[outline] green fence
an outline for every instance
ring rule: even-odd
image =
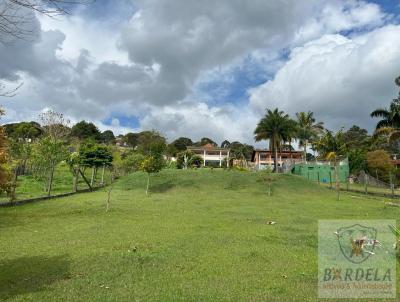
[[[322,183],[328,183],[336,181],[335,174],[335,169],[333,165],[318,163],[302,163],[294,165],[293,173],[301,176],[306,178],[311,181],[316,181]],[[346,182],[349,175],[349,167],[347,163],[342,163],[339,166],[339,171],[338,175],[341,182]]]

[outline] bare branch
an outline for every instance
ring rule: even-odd
[[[6,90],[5,85],[1,83],[0,84],[0,97],[11,97],[15,96],[18,89],[22,87],[23,83],[21,83],[16,87],[10,90]]]

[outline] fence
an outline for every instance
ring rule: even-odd
[[[366,194],[367,195],[386,197],[393,198],[400,198],[400,188],[395,185],[397,183],[394,174],[391,174],[387,177],[390,179],[390,183],[387,183],[374,177],[363,171],[357,176],[348,176],[344,178],[340,176],[340,184],[341,190],[350,192]],[[334,189],[336,185],[335,171],[333,170],[326,174],[322,177],[319,171],[313,172],[309,171],[305,177],[309,180],[317,183],[321,185],[329,188]]]

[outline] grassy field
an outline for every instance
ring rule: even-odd
[[[397,219],[400,214],[400,208],[383,206],[382,199],[368,199],[360,195],[342,194],[342,201],[336,201],[336,193],[296,176],[282,175],[274,177],[272,197],[268,196],[266,183],[260,173],[200,169],[189,171],[166,170],[152,177],[151,196],[145,196],[146,175],[138,173],[120,179],[114,186],[111,197],[111,211],[105,212],[106,191],[100,191],[11,208],[0,208],[0,301],[7,301],[317,301],[317,227],[319,219]],[[276,225],[267,225],[268,220],[276,221]]]
[[[43,180],[38,179],[31,175],[25,176],[19,176],[18,179],[16,191],[16,196],[17,200],[22,200],[24,199],[37,197],[46,196],[45,188],[45,184]],[[73,180],[72,174],[69,168],[66,164],[61,164],[55,169],[54,179],[52,187],[52,195],[63,193],[72,192],[74,187],[72,186]],[[89,188],[84,181],[80,175],[78,181],[78,190],[85,189]],[[92,168],[85,168],[85,174],[86,178],[90,181],[92,172]],[[96,176],[96,181],[95,185],[99,184],[101,180],[101,174],[102,172],[100,168]],[[0,202],[5,202],[10,199],[4,193],[0,195]],[[105,182],[109,181],[110,175],[109,171],[106,169],[105,176]]]

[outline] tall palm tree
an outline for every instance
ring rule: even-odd
[[[393,100],[388,108],[379,108],[375,110],[371,113],[371,117],[376,118],[381,118],[381,120],[377,122],[375,133],[377,135],[383,134],[384,135],[388,135],[390,140],[393,141],[400,138],[400,92],[398,98],[394,99]],[[395,81],[396,85],[400,87],[400,76]]]
[[[282,111],[279,111],[278,108],[273,110],[267,109],[265,116],[261,119],[256,128],[254,132],[256,141],[269,140],[269,148],[274,154],[274,171],[277,172],[277,163],[278,151],[281,147],[282,143],[290,141],[294,134],[296,130],[296,122],[293,120],[286,114]]]
[[[306,162],[307,150],[308,145],[313,143],[317,139],[320,134],[322,134],[324,129],[323,122],[316,122],[313,112],[310,111],[306,112],[300,112],[296,113],[297,121],[297,137],[299,141],[299,147],[304,147],[304,159]]]
[[[342,130],[341,130],[336,133],[332,133],[331,131],[326,131],[326,133],[315,142],[315,147],[321,157],[334,163],[335,177],[337,195],[338,201],[340,198],[340,190],[339,167],[340,161],[344,159],[347,154],[347,147],[345,143],[344,136]]]

